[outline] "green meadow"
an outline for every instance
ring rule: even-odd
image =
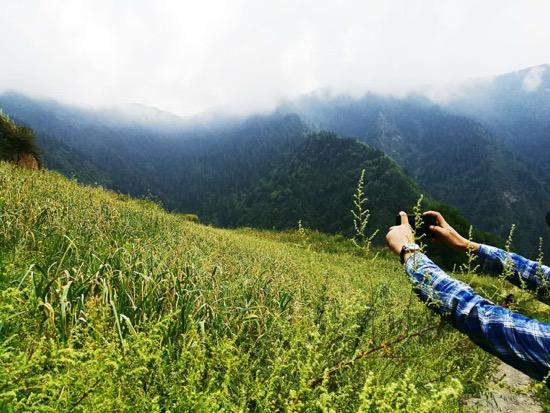
[[[136,200],[98,188],[84,187],[53,172],[24,170],[0,162],[0,412],[84,412],[285,411],[444,412],[463,411],[463,399],[482,392],[496,362],[430,310],[416,297],[398,260],[383,249],[361,250],[343,237],[325,235],[306,229],[282,232],[245,229],[219,229],[197,223],[193,217],[169,213],[150,201]]]

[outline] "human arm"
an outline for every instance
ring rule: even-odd
[[[530,289],[539,293],[549,290],[550,278],[550,268],[535,261],[529,260],[517,254],[507,252],[501,249],[477,243],[470,241],[463,237],[447,223],[441,214],[435,211],[428,211],[423,215],[430,215],[434,217],[436,221],[436,225],[429,227],[435,239],[463,252],[470,251],[477,254],[477,262],[483,271],[496,275],[502,274],[507,268],[509,273],[509,280],[516,285]]]
[[[449,276],[425,255],[417,252],[408,256],[405,265],[406,272],[417,294],[434,311],[448,318],[454,326],[482,348],[509,364],[534,378],[544,379],[550,370],[550,324],[540,322],[510,311],[489,301],[475,293],[473,289],[464,283]],[[386,237],[389,247],[394,253],[399,254],[402,246],[413,239],[412,232],[402,215],[402,225],[391,227]]]
[[[509,269],[509,279],[512,283],[539,293],[548,292],[550,281],[550,267],[541,264],[541,263],[527,259],[517,254],[508,252],[498,248],[481,244],[477,256],[477,261],[481,268],[485,271],[492,274],[499,274],[506,273],[506,269]]]
[[[550,370],[550,324],[531,319],[497,305],[475,293],[473,289],[466,284],[449,276],[422,253],[416,253],[406,260],[405,268],[417,294],[434,311],[448,318],[455,327],[482,348],[510,365],[532,377],[540,380],[545,379]]]

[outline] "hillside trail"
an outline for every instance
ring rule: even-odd
[[[483,413],[535,413],[544,412],[544,409],[534,396],[532,388],[532,381],[529,377],[517,370],[501,362],[498,367],[489,386],[489,390],[478,398],[472,398],[464,401],[468,411]]]

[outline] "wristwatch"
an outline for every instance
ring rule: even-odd
[[[404,255],[407,253],[413,252],[420,251],[420,246],[414,243],[408,243],[403,245],[400,254],[400,260],[403,265],[404,263]]]

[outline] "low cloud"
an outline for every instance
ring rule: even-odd
[[[273,108],[278,102],[317,90],[358,95],[371,91],[400,95],[432,83],[444,84],[462,78],[492,75],[550,62],[550,26],[547,21],[550,3],[544,0],[489,0],[485,1],[399,0],[362,0],[339,2],[320,0],[261,2],[254,0],[166,0],[161,2],[150,0],[119,1],[103,0],[22,0],[3,2],[0,17],[0,90],[15,90],[65,101],[95,105],[110,105],[132,102],[153,106],[182,115],[189,115],[213,109],[236,114]],[[537,87],[535,74],[525,82],[527,88]]]
[[[546,69],[545,67],[540,66],[531,68],[525,76],[522,81],[522,89],[528,92],[532,92],[537,90],[541,84],[543,79],[543,75]]]

